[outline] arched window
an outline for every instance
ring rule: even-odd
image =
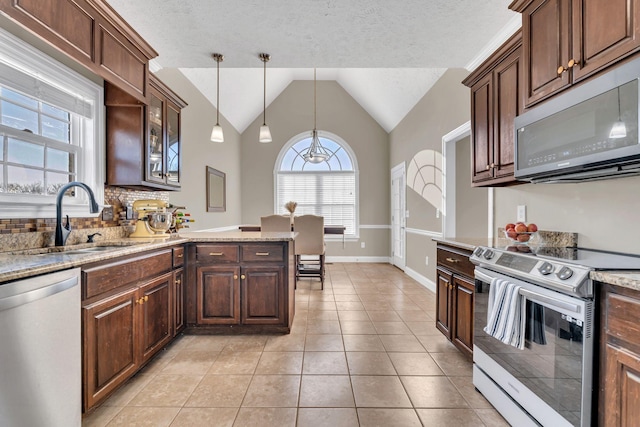
[[[357,237],[358,221],[358,179],[356,158],[347,143],[337,136],[326,132],[317,131],[320,141],[331,157],[320,163],[309,163],[302,157],[311,144],[311,133],[307,132],[295,136],[283,147],[276,162],[275,172],[275,213],[288,214],[284,206],[288,201],[297,202],[296,215],[312,214],[324,216],[326,225],[342,225],[346,227],[345,236]]]

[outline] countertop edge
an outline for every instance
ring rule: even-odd
[[[640,291],[640,271],[593,271],[589,274],[592,280],[612,285],[634,290]]]

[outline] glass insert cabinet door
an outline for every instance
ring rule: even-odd
[[[180,185],[180,166],[181,162],[180,141],[180,115],[179,110],[175,108],[169,103],[167,107],[167,184]]]
[[[164,101],[153,93],[151,93],[150,102],[148,108],[148,125],[149,131],[147,149],[147,180],[154,181],[165,182],[165,160],[164,127]]]

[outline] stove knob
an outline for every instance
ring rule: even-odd
[[[553,272],[554,269],[552,264],[548,262],[544,262],[538,269],[539,272],[543,275],[547,275]]]
[[[556,274],[557,277],[561,280],[566,280],[570,278],[573,274],[573,271],[568,267],[562,267]]]
[[[479,247],[475,249],[474,254],[475,256],[479,257],[483,254],[484,250],[480,247]]]
[[[494,251],[490,249],[486,249],[488,250],[484,251],[484,258],[488,260],[490,260],[494,255]]]

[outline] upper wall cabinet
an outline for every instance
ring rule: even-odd
[[[462,83],[471,88],[472,163],[472,186],[501,186],[515,183],[514,172],[514,118],[523,111],[521,51],[522,33],[518,31],[477,69],[472,72]]]
[[[151,73],[149,83],[149,104],[144,104],[110,83],[105,85],[107,158],[107,184],[117,186],[142,189],[163,190],[180,190],[181,140],[181,111],[187,104]]]
[[[104,0],[58,0],[54,1],[32,0],[0,0],[0,10],[2,14],[17,22],[53,46],[85,66],[93,72],[140,101],[147,102],[148,80],[149,76],[148,61],[158,55]]]
[[[524,81],[525,106],[528,107],[602,70],[637,51],[640,47],[640,0],[516,0],[508,7],[513,10],[522,13]]]

